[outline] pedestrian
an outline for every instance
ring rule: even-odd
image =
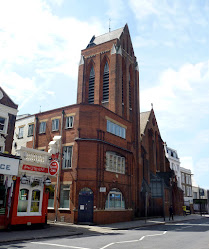
[[[169,222],[172,217],[172,220],[174,220],[173,217],[173,209],[172,204],[169,209]]]

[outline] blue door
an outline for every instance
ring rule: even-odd
[[[78,205],[79,203],[78,212],[78,222],[81,223],[93,223],[93,192],[91,189],[87,188],[83,188],[79,193],[79,200]]]

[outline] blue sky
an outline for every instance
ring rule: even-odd
[[[19,106],[19,114],[39,112],[41,105],[41,111],[47,110],[76,103],[78,65],[81,50],[85,48],[93,35],[97,36],[107,32],[109,28],[109,18],[112,30],[122,27],[127,23],[129,28],[135,53],[139,63],[140,77],[140,111],[150,110],[152,102],[162,137],[169,147],[176,149],[181,161],[181,166],[191,169],[197,185],[209,189],[209,53],[209,0],[177,0],[173,1],[163,0],[104,0],[97,1],[71,0],[0,0],[0,84],[3,88]]]

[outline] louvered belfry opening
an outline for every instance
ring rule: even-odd
[[[107,61],[104,68],[103,79],[103,101],[109,101],[109,67]]]
[[[129,74],[129,108],[132,108],[132,102],[131,99],[132,101],[131,88],[131,82],[130,71]]]
[[[92,67],[90,72],[89,81],[89,87],[88,102],[89,104],[93,104],[94,102],[94,92],[95,78],[95,74],[93,66]]]

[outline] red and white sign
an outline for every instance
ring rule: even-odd
[[[49,167],[49,171],[50,175],[55,175],[57,173],[59,166],[58,162],[54,160],[52,161],[51,162]]]
[[[35,172],[48,173],[48,168],[35,166],[30,165],[26,165],[24,164],[22,168],[22,170],[35,171]]]

